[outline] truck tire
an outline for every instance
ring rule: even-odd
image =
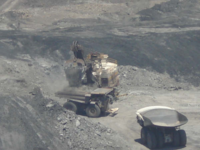
[[[147,128],[143,127],[141,130],[141,140],[142,144],[146,144],[147,140]]]
[[[179,146],[180,144],[180,137],[179,132],[175,130],[173,134],[173,145],[175,146]]]
[[[114,98],[112,95],[107,95],[107,99],[108,99],[110,104],[113,104]]]
[[[86,113],[88,117],[99,117],[101,112],[100,108],[96,105],[89,105],[86,109]]]
[[[104,116],[109,109],[110,99],[110,96],[112,99],[111,95],[109,95],[105,97],[102,102],[103,102],[102,105],[103,103],[103,107],[101,108],[102,114],[103,112]]]
[[[147,147],[150,149],[154,149],[156,147],[157,143],[156,142],[156,138],[154,132],[148,130],[147,133]]]
[[[137,123],[142,127],[144,127],[144,123],[142,119],[142,118],[137,115],[136,120],[137,118]]]
[[[75,104],[72,102],[67,102],[62,106],[66,109],[72,111],[76,113],[77,112],[77,108],[76,104]]]
[[[156,133],[157,147],[158,148],[162,148],[163,146],[165,141],[164,140],[164,135],[161,131],[157,131]]]
[[[180,146],[185,146],[187,142],[186,132],[183,130],[178,130],[179,135],[180,139]]]

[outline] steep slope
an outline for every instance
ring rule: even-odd
[[[61,106],[62,102],[54,96],[54,93],[61,88],[67,85],[62,66],[48,59],[38,58],[31,59],[28,55],[18,55],[18,59],[11,59],[1,56],[0,65],[1,70],[0,73],[0,85],[1,83],[0,91],[1,95],[0,100],[0,115],[1,113],[0,131],[1,135],[0,140],[1,142],[0,149],[7,150],[15,149],[16,150],[26,150],[30,149],[37,150],[55,150],[74,149],[72,150],[81,149],[85,150],[88,149],[100,149],[104,150],[113,149],[131,149],[126,145],[128,145],[116,132],[98,123],[93,123],[86,117],[82,116],[78,116],[72,112],[66,110]]]

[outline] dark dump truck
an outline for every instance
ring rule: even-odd
[[[188,120],[185,116],[174,109],[169,107],[161,106],[150,106],[141,109],[136,112],[137,117],[137,121],[142,128],[141,131],[141,140],[144,145],[151,149],[164,147],[163,146],[167,143],[171,144],[174,146],[185,146],[187,142],[187,139],[185,131],[180,129],[180,127],[188,122]]]
[[[85,58],[84,53],[82,46],[75,41],[71,47],[71,51],[74,53],[74,58],[66,61],[65,72],[66,76],[69,86],[66,91],[57,92],[56,95],[61,98],[66,98],[67,102],[62,106],[71,111],[78,112],[84,110],[89,117],[98,117],[102,113],[106,113],[109,109],[109,104],[112,104],[114,100],[116,100],[119,93],[117,89],[119,82],[119,76],[117,68],[117,62],[115,59],[109,58],[107,54],[100,53],[96,52],[89,53]],[[89,91],[80,90],[82,86],[88,87]]]
[[[58,97],[63,98],[67,98],[67,102],[62,106],[67,109],[76,112],[74,113],[85,111],[87,116],[90,117],[98,117],[103,113],[105,113],[109,111],[109,104],[112,104],[114,100],[115,90],[116,89],[110,88],[98,88],[90,92],[76,91],[76,93],[73,92],[75,91],[61,92],[57,93]]]

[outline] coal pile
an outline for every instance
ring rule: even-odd
[[[60,114],[57,119],[59,123],[56,127],[60,130],[59,133],[60,133],[62,142],[66,142],[68,145],[70,149],[78,149],[76,150],[83,149],[85,150],[88,149],[108,150],[113,149],[131,149],[127,146],[123,146],[122,148],[121,141],[119,140],[123,140],[110,129],[104,126],[99,123],[95,124],[80,116],[78,116],[71,112],[65,112],[67,113]]]

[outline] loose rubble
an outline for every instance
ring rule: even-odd
[[[153,71],[145,70],[147,69],[138,68],[134,66],[119,66],[118,68],[120,75],[120,85],[119,87],[122,92],[124,92],[130,90],[138,90],[147,88],[150,89],[162,89],[170,91],[177,90],[189,90],[192,86],[191,84],[183,81],[184,82],[178,82],[174,79],[170,77],[168,73],[163,74]]]

